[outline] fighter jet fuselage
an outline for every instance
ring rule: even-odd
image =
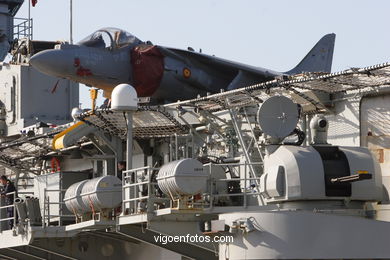
[[[151,97],[155,100],[173,101],[193,98],[211,93],[243,87],[248,85],[266,81],[286,73],[299,73],[303,71],[318,71],[329,72],[331,67],[335,35],[331,34],[324,36],[295,69],[288,72],[283,73],[238,63],[199,53],[193,51],[183,50],[154,45],[149,42],[143,42],[134,36],[122,30],[113,28],[105,28],[97,31],[75,45],[67,44],[58,44],[55,49],[42,51],[34,55],[30,60],[30,64],[41,72],[54,76],[68,79],[104,90],[105,97],[110,97],[111,92],[115,86],[121,83],[128,83],[134,86],[140,97]]]

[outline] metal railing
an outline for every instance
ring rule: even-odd
[[[158,191],[158,186],[155,178],[157,175],[159,168],[155,168],[148,166],[144,167],[138,168],[123,172],[122,185],[123,189],[122,194],[122,210],[125,215],[131,214],[130,215],[143,213],[152,211],[158,208],[158,205],[161,205],[165,203],[170,203],[169,198],[156,196]]]
[[[63,214],[63,210],[65,206],[65,202],[63,202],[63,194],[67,189],[44,189],[44,194],[43,211],[41,208],[42,216],[42,227],[50,226],[51,223],[54,218],[58,218],[58,226],[63,226],[63,218],[74,218],[74,215],[69,215]],[[12,220],[14,228],[18,221],[18,217],[16,208],[15,203],[8,205],[4,205],[4,198],[0,202],[0,232],[4,230],[2,227],[1,222],[8,221]],[[4,195],[7,196],[13,195],[15,200],[17,194],[19,195],[23,194],[24,195],[31,195],[33,192],[25,192],[23,191],[19,192],[14,191]],[[58,205],[58,214],[50,214],[50,207],[53,205]],[[58,193],[59,199],[58,201],[50,201],[50,193]],[[12,208],[13,212],[13,217],[2,217],[8,212],[6,212],[8,208]],[[9,231],[9,228],[5,229]]]
[[[27,38],[31,40],[32,40],[33,32],[33,20],[31,17],[30,19],[26,18],[16,18],[15,16],[14,21],[14,33],[13,37],[14,39]]]
[[[42,220],[42,227],[50,226],[51,222],[52,222],[52,218],[58,218],[58,226],[62,226],[64,217],[65,218],[76,218],[74,217],[76,216],[72,215],[63,214],[63,210],[65,206],[65,202],[63,200],[63,193],[67,190],[65,189],[46,189],[45,187],[44,192],[44,198]],[[58,201],[50,201],[50,197],[51,196],[47,195],[52,193],[58,193],[59,199]],[[50,211],[50,206],[52,206],[53,205],[58,205],[58,214],[51,214]]]
[[[16,208],[14,204],[14,203],[9,205],[5,205],[5,206],[2,205],[4,200],[0,200],[1,204],[0,208],[0,212],[3,213],[3,210],[7,211],[8,208],[12,208],[13,212],[13,216],[11,217],[2,218],[0,215],[0,223],[5,222],[3,221],[8,221],[13,220],[13,224],[14,228],[17,221]],[[12,192],[7,193],[4,195],[5,197],[9,196],[13,196],[14,200],[16,197],[16,191],[14,191]],[[3,230],[0,224],[0,231],[2,232]],[[5,230],[9,230],[12,228],[8,228]],[[7,204],[6,202],[5,204]]]
[[[230,202],[234,202],[233,205],[228,206],[242,206],[246,208],[248,205],[248,197],[251,196],[251,197],[255,196],[260,202],[262,199],[260,192],[259,182],[259,178],[253,177],[251,171],[256,167],[262,167],[263,163],[259,162],[253,163],[248,163],[224,163],[220,164],[210,163],[203,165],[208,169],[209,179],[208,183],[209,185],[209,192],[203,195],[209,196],[207,205],[205,206],[211,209],[215,206],[224,206],[223,204],[219,205],[216,205],[218,201],[218,198],[227,198],[231,200]],[[222,167],[231,174],[231,178],[222,178],[218,179],[214,178],[212,173],[213,167]],[[220,192],[213,187],[218,187],[218,183],[222,183],[226,184],[227,193],[217,193]],[[242,200],[238,200],[232,199],[233,197],[238,198],[242,198]],[[230,188],[228,187],[230,184]]]
[[[247,207],[249,204],[249,197],[257,199],[259,205],[262,200],[259,184],[259,178],[252,178],[250,171],[255,167],[262,167],[262,162],[257,163],[222,163],[224,164],[209,163],[204,165],[208,174],[207,190],[197,196],[193,196],[180,198],[174,198],[168,195],[162,193],[158,186],[156,179],[159,169],[148,166],[134,169],[128,171],[124,171],[122,181],[123,188],[122,195],[122,213],[125,215],[134,215],[154,212],[156,210],[164,208],[177,208],[177,201],[181,199],[187,199],[186,204],[188,208],[197,209],[207,209],[211,210],[215,207],[234,206]],[[216,178],[212,171],[216,169],[213,167],[222,167],[225,174]],[[225,187],[224,192],[215,188],[221,185]],[[231,177],[226,177],[226,173],[230,173]]]

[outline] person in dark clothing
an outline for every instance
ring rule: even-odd
[[[15,192],[16,190],[14,184],[4,175],[3,175],[0,177],[0,181],[4,188],[3,189],[0,193],[1,197],[5,197],[5,203],[7,206],[15,204],[14,203],[14,197],[15,199],[14,193],[10,194],[7,193]],[[14,217],[14,208],[12,207],[8,207],[7,209],[6,207],[7,217],[8,218]],[[14,222],[12,218],[10,221],[9,219],[9,229],[12,229],[14,224]]]
[[[118,161],[117,168],[117,176],[121,181],[123,177],[123,171],[126,171],[126,162],[124,161],[120,161],[119,163]]]

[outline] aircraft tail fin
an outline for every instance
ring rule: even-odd
[[[335,33],[324,35],[317,43],[302,60],[296,67],[289,71],[285,72],[287,74],[298,74],[304,72],[331,72],[331,70],[335,40]]]

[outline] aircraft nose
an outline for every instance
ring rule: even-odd
[[[44,50],[32,56],[29,61],[30,65],[39,71],[45,74],[58,77],[63,77],[67,75],[69,69],[68,62],[72,57],[67,53],[62,50]]]

